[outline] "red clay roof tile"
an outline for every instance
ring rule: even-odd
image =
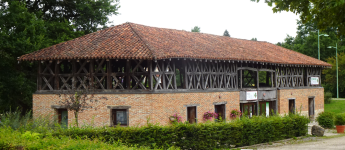
[[[102,58],[123,59],[155,59],[178,58],[212,59],[223,60],[240,60],[264,62],[270,63],[308,65],[331,66],[330,64],[294,51],[266,42],[253,41],[201,33],[197,33],[185,31],[152,27],[131,23],[124,24],[112,27],[102,30],[65,42],[28,54],[21,56],[19,60],[27,61],[38,60],[75,59],[98,59]]]

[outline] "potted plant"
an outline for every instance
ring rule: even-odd
[[[241,111],[240,111],[236,109],[235,109],[231,111],[230,114],[230,118],[231,120],[236,119],[236,118],[241,116],[242,115]]]
[[[203,118],[205,120],[209,120],[213,118],[217,118],[218,116],[218,114],[214,112],[208,111],[204,113]]]
[[[182,122],[182,117],[176,113],[174,115],[170,116],[169,117],[170,122],[174,123],[175,122]]]
[[[345,114],[338,114],[335,116],[335,120],[334,122],[336,126],[337,132],[338,133],[344,133],[345,125]]]

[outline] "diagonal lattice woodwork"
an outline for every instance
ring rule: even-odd
[[[304,86],[303,72],[303,68],[297,67],[277,67],[276,69],[277,83],[277,87],[299,87]]]
[[[307,69],[306,67],[306,84],[307,86],[316,87],[321,86],[321,68],[312,67],[308,67]],[[311,77],[318,77],[319,79],[319,84],[317,85],[311,85]]]
[[[53,90],[53,84],[52,82],[55,76],[55,74],[52,69],[53,66],[52,63],[53,62],[45,61],[42,64],[42,65],[44,68],[41,74],[41,77],[44,82],[43,83],[41,87],[41,90]]]
[[[186,60],[185,61],[185,70],[187,70],[186,74],[187,89],[193,89],[197,90],[204,89],[202,90],[213,89],[237,88],[237,65],[233,63],[223,62],[213,62]]]

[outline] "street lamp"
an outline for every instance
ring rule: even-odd
[[[337,85],[337,98],[339,98],[339,94],[338,83],[338,65],[337,52],[337,44],[336,42],[336,47],[332,46],[328,46],[327,48],[335,48],[336,50],[336,71]]]
[[[326,37],[330,35],[324,34],[319,34],[319,29],[318,31],[318,58],[320,61],[320,50],[319,37],[322,36],[326,36]]]

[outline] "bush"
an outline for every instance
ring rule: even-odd
[[[90,139],[83,139],[79,138],[71,139],[67,136],[54,137],[50,135],[41,136],[37,133],[32,133],[28,131],[24,133],[22,133],[9,127],[2,127],[0,130],[0,149],[3,150],[32,149],[89,149],[110,149],[133,150],[138,150],[136,149],[144,150],[148,150],[149,148],[133,146],[134,147],[128,147],[119,142],[116,141],[111,144],[105,143],[98,139],[88,140]]]
[[[345,125],[345,114],[336,114],[334,123],[336,124],[334,125]]]
[[[324,103],[326,104],[330,104],[332,101],[332,93],[330,92],[326,92],[324,95]]]
[[[320,113],[316,120],[318,120],[316,121],[320,124],[319,125],[325,128],[334,128],[334,113],[330,112],[323,112],[321,113]]]
[[[226,148],[230,148],[230,145],[242,146],[274,141],[294,137],[302,136],[307,134],[307,124],[309,119],[304,116],[296,114],[297,115],[275,116],[269,117],[255,116],[250,119],[245,117],[231,122],[203,123],[195,124],[183,123],[179,123],[169,126],[150,125],[142,127],[126,127],[87,129],[73,128],[53,133],[54,136],[68,136],[72,138],[87,137],[93,139],[102,139],[106,142],[116,141],[120,141],[128,146],[135,145],[143,146],[153,148],[157,147],[166,149],[172,146],[181,148],[182,149],[205,149]]]

